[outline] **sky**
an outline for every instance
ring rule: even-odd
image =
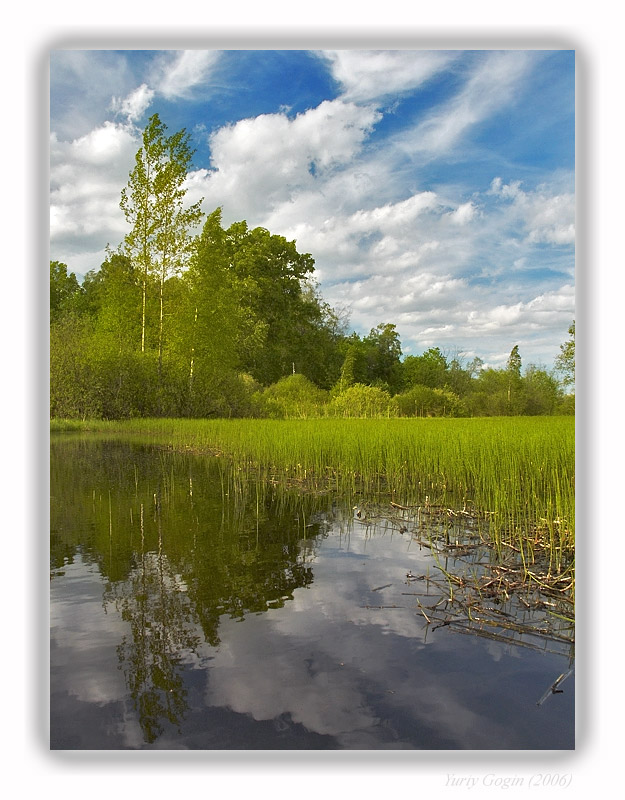
[[[201,199],[206,214],[221,206],[224,226],[241,219],[297,242],[298,251],[312,254],[320,293],[331,306],[349,316],[349,328],[364,336],[378,324],[395,323],[405,355],[419,355],[432,346],[466,362],[479,355],[487,366],[504,367],[512,348],[518,344],[524,367],[533,364],[551,369],[575,314],[575,52],[571,50],[66,50],[50,53],[50,259],[65,262],[79,277],[103,263],[107,244],[116,249],[129,229],[118,204],[149,116],[157,112],[170,133],[186,128],[195,152],[187,183],[189,204]]]

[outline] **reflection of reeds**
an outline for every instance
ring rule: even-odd
[[[254,481],[277,490],[295,490],[317,493],[331,491],[376,498],[383,495],[404,506],[420,505],[424,513],[438,507],[453,521],[453,514],[470,520],[485,533],[500,558],[509,550],[520,556],[526,578],[534,581],[535,561],[546,559],[548,576],[569,575],[574,582],[574,535],[575,501],[574,418],[541,417],[535,418],[446,419],[377,419],[267,420],[136,420],[97,424],[98,429],[133,436],[175,449],[209,453],[230,462],[222,491],[243,501]],[[170,489],[167,479],[163,481],[164,492]]]
[[[527,554],[522,546],[505,548],[500,556],[492,540],[485,537],[483,528],[455,520],[450,528],[444,517],[457,517],[453,511],[429,508],[425,516],[423,508],[404,509],[398,518],[395,504],[388,517],[394,525],[406,528],[419,543],[429,548],[439,577],[408,574],[405,581],[409,584],[427,579],[428,593],[415,592],[418,611],[433,629],[447,627],[461,633],[471,633],[511,644],[559,652],[572,650],[574,643],[574,578],[570,569],[555,574],[551,571],[549,554],[536,547],[532,550],[533,568],[528,569]],[[434,602],[425,605],[424,594]]]

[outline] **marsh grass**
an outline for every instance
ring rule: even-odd
[[[564,653],[574,660],[575,623],[574,562],[559,572],[553,572],[547,556],[538,549],[534,552],[531,567],[519,547],[505,545],[498,549],[493,537],[485,537],[476,512],[456,511],[440,506],[400,507],[393,503],[390,510],[379,509],[380,518],[427,549],[432,557],[433,569],[424,575],[406,574],[406,584],[424,581],[428,591],[416,590],[401,593],[417,595],[417,607],[431,629],[446,626],[459,633],[471,633],[515,645]]]
[[[72,423],[67,429],[62,421],[53,423],[50,430],[94,431],[144,440],[176,450],[190,450],[224,458],[229,462],[228,477],[234,491],[244,492],[250,482],[301,492],[334,492],[378,502],[383,499],[407,506],[438,506],[455,512],[473,513],[499,557],[511,550],[517,554],[527,578],[532,581],[540,562],[540,576],[550,576],[574,575],[575,465],[575,438],[574,417],[499,417],[462,419],[403,419],[233,420],[145,419],[124,421]]]

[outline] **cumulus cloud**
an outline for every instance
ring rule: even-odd
[[[436,246],[433,242],[415,243],[406,249],[406,239],[419,216],[436,207],[437,199],[433,192],[422,192],[396,203],[390,203],[367,209],[359,209],[352,213],[335,213],[332,217],[314,222],[302,223],[286,228],[286,235],[297,240],[306,249],[317,254],[322,265],[326,262],[325,277],[336,279],[343,275],[355,275],[367,262],[366,270],[371,270],[374,261],[379,267],[383,264],[393,272],[400,268],[416,264],[420,259],[422,253]],[[335,263],[338,257],[342,263]]]
[[[451,220],[454,224],[463,226],[472,220],[476,213],[476,206],[470,201],[459,205],[454,211],[450,212],[450,216]]]
[[[111,104],[112,110],[121,115],[125,116],[127,121],[131,123],[136,122],[145,112],[152,102],[155,92],[147,86],[144,82],[124,99],[113,97]]]
[[[413,222],[420,213],[433,207],[437,200],[435,193],[428,191],[416,194],[403,201],[388,204],[368,210],[360,210],[351,215],[347,220],[347,225],[351,230],[364,232],[379,229],[400,228]]]
[[[528,340],[539,317],[553,328],[553,353],[571,321],[560,321],[573,307],[572,298],[559,290],[572,281],[575,213],[571,174],[543,175],[539,186],[521,183],[512,163],[507,178],[495,177],[486,192],[453,173],[452,161],[466,171],[468,136],[477,126],[512,110],[541,56],[525,51],[470,53],[347,50],[317,52],[341,88],[339,97],[322,101],[295,116],[285,107],[215,128],[208,137],[211,161],[187,176],[188,202],[203,199],[206,213],[222,205],[224,225],[242,219],[297,241],[298,250],[313,254],[323,297],[332,305],[351,307],[353,327],[365,332],[381,322],[396,321],[405,351],[417,352],[435,344],[467,342],[480,356],[496,358],[497,332],[520,326]],[[78,80],[79,96],[90,108],[87,82],[78,76],[87,68],[101,109],[110,108],[111,96],[118,123],[102,120],[75,136],[67,125],[51,139],[51,237],[55,255],[79,272],[99,265],[104,244],[121,242],[126,229],[118,201],[139,143],[134,126],[159,97],[189,99],[209,83],[220,54],[213,51],[171,51],[144,62],[131,76],[121,61],[98,56],[60,56],[55,75],[56,86]],[[434,104],[428,99],[414,117],[402,116],[400,133],[393,125],[396,116],[382,106],[445,72],[450,76]],[[94,64],[104,70],[110,91],[105,99],[93,78]],[[205,137],[209,128],[202,117],[193,119],[194,135]],[[480,179],[488,181],[502,168],[499,160],[490,174],[481,163]],[[540,292],[530,284],[542,270]],[[555,296],[563,305],[555,309]]]
[[[520,180],[504,184],[499,176],[491,182],[490,193],[510,202],[514,211],[521,219],[527,232],[528,242],[562,245],[574,244],[575,238],[575,198],[572,192],[554,194],[550,188],[543,184],[533,191],[527,192],[522,189]]]
[[[228,207],[235,216],[267,216],[278,204],[291,202],[295,196],[313,190],[319,193],[321,181],[327,181],[332,172],[350,163],[359,152],[366,137],[380,117],[377,111],[338,100],[324,102],[290,120],[284,113],[264,114],[254,118],[244,119],[215,131],[210,138],[212,170],[204,174],[207,205],[221,205],[226,197]]]
[[[511,303],[497,303],[498,291],[491,289],[479,295],[472,293],[467,294],[464,306],[458,305],[453,316],[453,330],[439,330],[436,337],[439,342],[463,342],[471,352],[485,358],[488,366],[503,367],[513,345],[519,344],[524,363],[541,362],[548,330],[564,331],[575,315],[575,293],[573,285],[566,283],[553,290],[530,296],[528,300]],[[557,354],[560,340],[557,333],[552,340],[553,354]],[[507,338],[509,343],[509,349],[501,352],[499,343]]]
[[[50,128],[61,139],[75,139],[104,124],[107,119],[112,96],[126,97],[140,83],[128,68],[126,59],[111,51],[57,50],[50,53]]]
[[[107,122],[86,135],[72,141],[60,141],[53,133],[50,142],[50,241],[57,258],[70,264],[72,269],[81,273],[100,266],[107,242],[116,245],[123,237],[127,229],[125,219],[119,207],[121,189],[126,183],[133,164],[138,142],[131,128],[124,125]]]
[[[102,614],[102,583],[99,574],[77,554],[74,560],[64,568],[66,581],[51,581],[50,588],[51,668],[56,695],[64,692],[84,702],[101,704],[118,701],[124,697],[126,689],[123,675],[119,673],[115,649],[121,637],[127,633],[127,624],[116,614]],[[80,602],[76,602],[76,596],[69,587],[80,586]],[[71,684],[68,679],[67,664],[72,664]],[[98,622],[97,636],[93,636],[95,618]]]

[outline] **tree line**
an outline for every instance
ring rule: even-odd
[[[156,114],[149,121],[120,203],[131,230],[115,250],[107,246],[106,258],[99,268],[87,272],[81,284],[65,263],[50,261],[50,415],[55,418],[126,418],[144,416],[202,417],[219,416],[434,416],[553,414],[574,413],[574,322],[552,371],[531,364],[523,370],[516,344],[504,369],[484,368],[483,362],[431,348],[421,355],[403,357],[396,325],[382,322],[365,337],[349,331],[346,313],[331,308],[323,299],[314,280],[314,260],[310,254],[298,252],[295,242],[240,220],[225,229],[220,207],[203,219],[200,204],[186,205],[185,183],[193,154],[185,130],[170,135]]]

